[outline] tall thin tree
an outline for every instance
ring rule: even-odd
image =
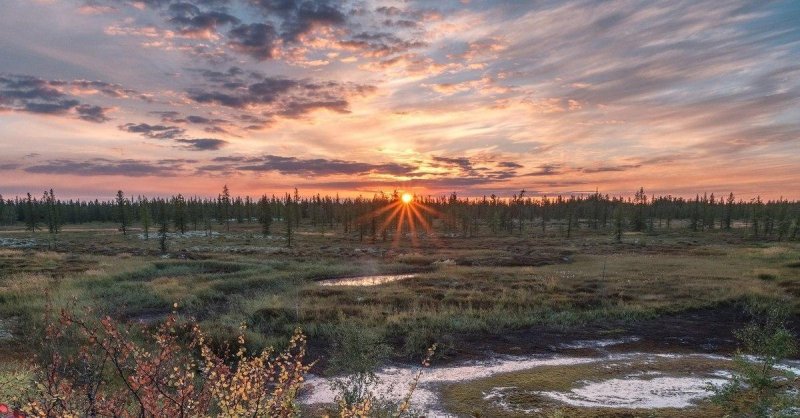
[[[295,215],[293,205],[292,198],[291,194],[287,193],[285,199],[285,213],[286,233],[286,237],[287,247],[292,247],[293,229],[293,219]]]
[[[118,209],[118,220],[120,224],[119,230],[125,235],[127,234],[128,224],[128,208],[127,210],[128,203],[126,199],[122,190],[118,190],[116,197],[116,201]]]
[[[35,232],[38,228],[38,220],[37,205],[30,193],[27,193],[27,198],[25,204],[25,220],[26,230],[31,232]]]
[[[271,227],[272,221],[272,215],[271,204],[266,195],[264,194],[259,201],[258,205],[259,213],[259,221],[262,227],[262,233],[265,237],[269,235]]]

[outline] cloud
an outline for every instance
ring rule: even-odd
[[[465,157],[453,158],[447,157],[435,156],[431,158],[435,165],[446,167],[455,167],[468,175],[473,175],[477,173],[473,165],[472,161]]]
[[[297,41],[304,35],[315,29],[343,25],[346,21],[346,15],[338,8],[342,7],[342,1],[313,0],[315,1],[303,0],[294,1],[290,0],[255,0],[252,2],[266,14],[281,17],[281,37],[287,41]]]
[[[57,89],[49,81],[35,77],[20,75],[2,75],[0,79],[0,107],[9,110],[33,113],[59,115],[67,113],[80,104],[78,100],[69,97]]]
[[[385,32],[361,32],[351,36],[349,39],[339,41],[337,45],[341,48],[351,50],[355,50],[364,53],[369,57],[387,57],[392,55],[405,53],[410,50],[427,46],[427,42],[415,40],[406,40],[401,38],[394,34]]]
[[[375,9],[376,13],[380,13],[390,17],[401,15],[403,14],[403,10],[397,7],[393,6],[382,6]]]
[[[70,93],[77,96],[86,95],[91,95],[99,93],[114,98],[126,98],[141,95],[135,90],[127,88],[119,84],[93,80],[73,80],[66,82],[61,81],[51,82],[51,84],[66,87]]]
[[[209,138],[187,139],[182,138],[176,139],[176,143],[185,144],[189,150],[199,151],[218,150],[227,145],[227,141],[222,140],[218,139]]]
[[[523,168],[524,166],[518,163],[509,161],[505,161],[501,162],[496,163],[499,167],[515,169],[519,168]]]
[[[237,24],[241,21],[236,17],[220,11],[203,11],[195,5],[187,2],[171,3],[168,8],[168,12],[171,17],[168,21],[177,28],[180,34],[187,36],[205,39],[214,37],[219,26],[230,24]]]
[[[545,98],[541,99],[527,98],[522,101],[522,103],[527,105],[536,113],[548,114],[551,113],[557,113],[580,110],[582,107],[581,103],[577,100],[565,98]]]
[[[228,45],[235,51],[241,53],[246,54],[258,60],[266,60],[274,57],[276,53],[276,44],[278,37],[276,30],[272,25],[261,23],[254,23],[250,24],[243,24],[235,27],[228,33],[229,41]]]
[[[6,171],[15,170],[22,166],[20,165],[22,164],[14,163],[0,163],[0,171]]]
[[[290,58],[295,66],[325,61],[301,57],[318,49],[343,49],[357,51],[373,57],[383,57],[428,45],[424,42],[404,39],[400,35],[377,31],[378,26],[400,30],[419,29],[419,23],[431,17],[430,11],[404,10],[394,14],[394,8],[379,8],[372,12],[365,8],[338,0],[241,0],[129,1],[125,1],[134,7],[152,9],[164,18],[163,24],[170,29],[162,28],[148,20],[148,25],[138,28],[122,25],[110,25],[106,32],[113,35],[127,35],[151,38],[146,45],[167,49],[179,49],[220,63],[220,51],[212,52],[206,47],[202,51],[188,46],[187,41],[220,41],[232,51],[262,61],[279,58]],[[114,0],[99,0],[114,6]],[[98,6],[94,0],[91,5]]]
[[[493,176],[481,177],[460,177],[438,176],[433,178],[418,178],[407,180],[355,180],[320,182],[316,182],[309,186],[328,188],[332,189],[386,191],[390,190],[419,188],[431,191],[456,191],[474,188],[476,186],[485,186],[494,185],[498,188],[498,178]],[[514,189],[516,193],[520,190]]]
[[[156,125],[152,125],[145,123],[126,123],[126,124],[118,126],[119,129],[128,132],[140,134],[148,138],[157,139],[175,139],[181,137],[185,134],[185,129],[176,126]]]
[[[356,96],[363,96],[374,91],[374,87],[366,85],[328,81],[301,80],[277,77],[270,77],[257,74],[250,74],[250,78],[244,79],[232,74],[230,70],[227,74],[219,73],[200,73],[212,84],[203,88],[193,88],[188,91],[189,98],[197,103],[214,104],[237,109],[258,109],[263,117],[278,116],[288,118],[297,118],[319,109],[325,109],[340,113],[349,113],[349,98]]]
[[[539,166],[537,170],[532,172],[527,173],[522,175],[527,177],[529,176],[533,177],[546,176],[551,176],[558,175],[562,174],[561,167],[561,165],[555,164],[546,164]]]
[[[213,126],[229,124],[230,122],[224,119],[212,118],[196,115],[192,115],[182,116],[180,112],[176,111],[153,111],[149,114],[160,116],[162,122],[167,123],[190,124],[208,125]]]
[[[623,164],[619,165],[605,166],[600,166],[588,168],[583,168],[580,170],[584,173],[593,173],[616,172],[621,172],[630,170],[635,169],[641,167],[641,164]]]
[[[109,108],[84,103],[74,96],[90,95],[99,93],[112,98],[126,98],[137,93],[118,84],[99,81],[77,80],[66,81],[62,80],[48,80],[34,76],[13,74],[0,75],[0,110],[14,111],[52,115],[72,115],[89,122],[100,123],[111,120],[106,114]]]
[[[101,123],[110,120],[106,115],[107,109],[99,106],[85,105],[86,104],[77,106],[75,109],[78,114],[80,119],[97,123]]]
[[[31,173],[57,175],[100,176],[126,176],[130,177],[147,176],[169,176],[178,175],[182,170],[181,165],[170,162],[153,162],[130,159],[114,160],[103,158],[95,158],[81,161],[68,159],[59,159],[47,161],[43,163],[26,167],[22,170]]]
[[[183,148],[194,151],[211,151],[220,149],[229,143],[224,140],[212,138],[191,138],[186,136],[186,130],[177,126],[165,125],[153,125],[146,123],[127,123],[118,127],[119,129],[127,132],[140,134],[147,138],[163,140],[172,140]],[[167,117],[170,117],[178,115],[171,112],[160,112],[162,116],[166,113]],[[204,121],[208,121],[207,119],[198,117]]]
[[[287,175],[295,175],[309,177],[335,175],[356,175],[379,174],[400,176],[412,174],[417,168],[411,165],[396,163],[367,163],[343,160],[318,158],[308,159],[270,155],[265,155],[258,157],[247,157],[237,156],[217,157],[212,160],[212,165],[201,168],[201,170],[210,171],[270,172],[276,172]]]

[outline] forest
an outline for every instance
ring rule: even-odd
[[[373,241],[384,240],[394,231],[419,223],[425,226],[417,232],[455,234],[463,237],[544,234],[553,229],[569,238],[573,229],[612,230],[619,239],[623,231],[644,232],[672,228],[674,223],[694,232],[719,229],[737,229],[755,239],[794,240],[800,238],[800,202],[781,199],[764,201],[759,197],[746,200],[737,199],[733,193],[725,196],[704,193],[693,198],[647,195],[643,187],[627,198],[598,193],[580,195],[527,197],[525,189],[507,199],[493,195],[476,198],[459,198],[456,193],[444,196],[412,196],[421,209],[411,211],[407,224],[391,210],[382,210],[401,200],[400,192],[380,193],[371,197],[341,198],[337,196],[301,196],[297,190],[279,197],[263,195],[257,198],[234,196],[225,185],[217,198],[184,197],[181,193],[168,198],[127,197],[121,189],[113,199],[87,201],[58,199],[51,188],[38,198],[31,195],[6,200],[0,194],[0,225],[23,224],[31,233],[43,229],[51,233],[58,233],[62,225],[96,222],[117,222],[124,233],[133,223],[139,224],[146,235],[152,227],[178,231],[211,231],[217,228],[229,229],[231,223],[259,223],[268,235],[273,219],[298,227],[302,221],[321,231],[340,229],[343,234]]]

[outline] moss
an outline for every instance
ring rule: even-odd
[[[545,366],[523,371],[495,375],[485,379],[473,380],[445,386],[442,391],[444,404],[447,410],[458,414],[500,417],[507,417],[523,415],[550,416],[560,413],[570,417],[590,417],[645,416],[649,417],[720,416],[720,410],[709,402],[703,401],[693,408],[683,409],[670,408],[649,410],[628,410],[620,408],[578,408],[565,405],[536,393],[542,391],[568,391],[579,386],[586,381],[601,381],[641,372],[644,364],[648,371],[664,373],[673,376],[687,375],[698,376],[709,376],[711,372],[731,367],[730,361],[712,359],[696,356],[677,358],[656,358],[646,363],[640,361],[600,361],[584,364],[564,366]],[[506,404],[502,406],[486,397],[491,389],[502,388]],[[527,415],[522,411],[531,411]]]

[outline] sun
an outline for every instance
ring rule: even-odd
[[[404,193],[403,195],[402,193],[401,199],[404,204],[408,204],[412,202],[413,198],[413,196],[412,195],[408,193]]]

